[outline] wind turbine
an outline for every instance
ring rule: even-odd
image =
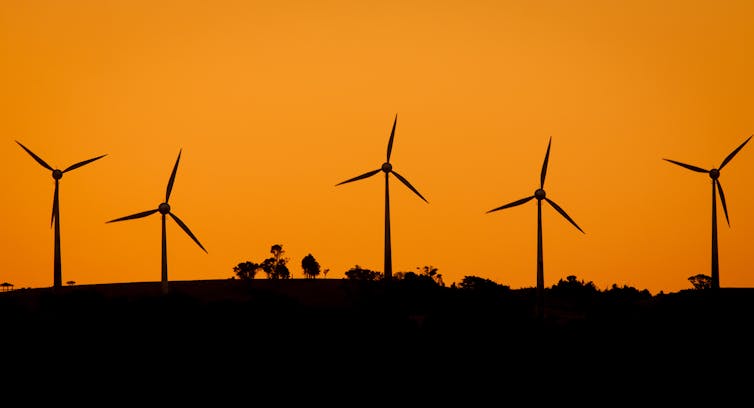
[[[62,287],[62,272],[61,255],[60,232],[59,192],[59,181],[65,173],[80,167],[106,156],[107,155],[101,155],[94,158],[82,161],[72,165],[63,170],[54,169],[38,156],[21,143],[17,141],[15,142],[22,148],[43,167],[51,171],[55,183],[52,212],[51,221],[51,226],[54,226],[54,271],[53,288],[56,289]]]
[[[356,177],[341,182],[335,185],[337,186],[373,176],[381,171],[385,173],[385,228],[384,267],[384,278],[388,283],[392,277],[392,262],[391,245],[390,222],[389,187],[389,175],[392,174],[406,186],[423,200],[428,203],[426,199],[410,184],[408,180],[393,170],[390,160],[392,148],[397,121],[397,115],[396,113],[387,148],[387,153],[386,162],[383,163],[380,168],[370,171]]]
[[[536,289],[537,305],[537,314],[540,319],[544,317],[544,281],[543,258],[542,219],[541,201],[544,200],[582,233],[585,233],[575,222],[560,206],[550,199],[546,197],[546,193],[544,189],[544,185],[547,169],[551,143],[551,137],[550,137],[540,176],[540,187],[535,191],[533,195],[487,211],[489,213],[521,205],[535,198],[537,199],[537,285]]]
[[[711,271],[712,289],[719,289],[719,269],[718,250],[716,193],[719,192],[721,202],[729,228],[730,225],[725,198],[719,179],[720,173],[724,166],[728,164],[739,151],[748,143],[752,136],[749,136],[746,140],[728,155],[723,161],[718,168],[713,168],[709,170],[669,159],[662,159],[667,161],[696,172],[707,173],[712,181],[712,218]]]
[[[106,223],[110,223],[146,217],[157,212],[161,213],[162,239],[161,266],[161,285],[163,293],[168,293],[167,257],[166,220],[166,215],[169,215],[202,250],[206,253],[207,251],[183,221],[171,211],[171,207],[168,203],[172,190],[177,170],[181,156],[182,149],[180,150],[168,183],[164,202],[155,209],[145,211],[119,218],[108,221]]]

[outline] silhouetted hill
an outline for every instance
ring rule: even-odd
[[[607,331],[654,330],[693,331],[732,328],[754,320],[754,289],[725,288],[716,293],[710,291],[690,290],[652,296],[644,292],[627,293],[563,291],[547,290],[545,321],[535,319],[534,289],[489,291],[442,287],[421,282],[394,281],[389,291],[379,282],[332,279],[240,280],[219,280],[175,281],[170,283],[170,294],[162,295],[159,282],[145,282],[81,285],[64,287],[55,292],[52,288],[22,289],[0,294],[0,307],[5,317],[6,328],[38,321],[54,325],[91,324],[91,329],[120,324],[131,319],[159,325],[166,319],[196,326],[202,317],[231,329],[236,326],[251,326],[276,322],[293,334],[302,326],[330,323],[339,329],[351,332],[356,327],[379,323],[391,325],[388,329],[421,336],[450,335],[446,331],[461,329],[468,332],[508,333],[512,327],[534,330],[551,330],[553,335],[575,335],[592,330]]]
[[[639,291],[575,292],[548,290],[544,321],[536,319],[534,289],[473,290],[399,281],[386,288],[382,283],[340,279],[238,280],[171,281],[169,294],[162,296],[158,282],[68,286],[55,293],[51,288],[25,289],[0,294],[0,312],[3,316],[2,345],[8,353],[6,364],[26,361],[37,365],[61,360],[112,374],[112,370],[141,370],[156,364],[176,376],[200,368],[200,375],[242,367],[274,375],[321,375],[320,369],[332,370],[331,379],[375,381],[387,369],[393,381],[409,380],[417,376],[438,376],[456,381],[475,378],[490,370],[513,381],[544,375],[542,369],[568,383],[580,379],[594,381],[625,377],[636,370],[644,372],[642,381],[662,381],[667,374],[682,378],[704,374],[701,368],[727,371],[728,364],[751,361],[754,289],[722,289],[718,292],[694,290],[652,296]]]

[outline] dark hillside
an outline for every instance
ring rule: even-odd
[[[346,280],[231,280],[170,282],[171,293],[161,296],[158,282],[71,286],[54,293],[51,289],[25,289],[0,294],[0,312],[3,316],[2,340],[8,364],[33,361],[36,367],[55,361],[71,362],[112,375],[114,370],[130,370],[164,364],[173,375],[184,375],[200,368],[199,375],[244,367],[255,372],[304,373],[326,369],[342,381],[373,377],[388,369],[394,380],[432,376],[464,380],[489,372],[521,381],[544,370],[568,383],[623,377],[641,369],[643,381],[661,381],[668,375],[689,379],[702,374],[701,367],[710,367],[727,376],[729,365],[752,362],[754,310],[754,289],[722,289],[719,293],[697,290],[651,296],[641,292],[547,293],[545,320],[535,319],[533,289],[472,290],[398,281],[387,290],[381,283]]]

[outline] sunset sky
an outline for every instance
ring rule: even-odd
[[[543,202],[544,274],[546,287],[572,274],[603,289],[626,285],[656,293],[692,289],[688,276],[710,273],[711,178],[663,161],[663,157],[710,169],[754,133],[754,3],[750,1],[442,1],[251,1],[82,1],[0,1],[0,185],[0,280],[18,287],[48,287],[53,285],[53,231],[50,227],[54,182],[50,174],[15,143],[21,142],[56,169],[107,153],[107,157],[65,174],[60,181],[62,280],[83,284],[160,280],[160,216],[107,224],[107,220],[155,208],[164,200],[166,185],[180,149],[182,155],[169,204],[209,252],[202,251],[171,219],[167,219],[169,280],[222,279],[233,277],[233,266],[244,261],[262,262],[273,244],[283,245],[293,278],[302,278],[301,259],[311,252],[331,278],[341,278],[353,265],[383,271],[384,175],[335,187],[338,182],[381,167],[394,117],[398,117],[391,163],[429,202],[425,203],[395,178],[390,177],[393,273],[434,265],[447,285],[473,274],[517,289],[536,285],[536,199],[521,206],[487,214],[488,210],[534,194],[549,138],[553,137],[545,190],[586,232],[582,234]],[[752,141],[721,171],[731,228],[718,203],[720,287],[754,287],[754,145]]]

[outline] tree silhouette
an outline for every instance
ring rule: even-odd
[[[254,279],[257,272],[261,267],[259,264],[248,261],[242,262],[232,268],[234,272],[241,280],[247,280]]]
[[[568,275],[565,280],[561,279],[556,284],[551,287],[550,291],[555,307],[559,303],[561,308],[570,308],[562,305],[578,306],[583,309],[592,302],[599,291],[592,281],[588,282],[580,280],[574,275]]]
[[[596,287],[593,282],[587,282],[580,280],[574,275],[570,275],[566,277],[566,280],[560,279],[557,284],[553,285],[552,290],[554,291],[558,290],[569,291],[578,291],[595,292],[599,290]]]
[[[264,260],[260,265],[261,269],[267,274],[268,279],[290,279],[290,272],[287,266],[288,258],[282,256],[285,252],[280,244],[272,245],[270,252],[271,252],[273,256]]]
[[[691,283],[695,289],[700,290],[709,289],[713,288],[711,276],[706,275],[702,274],[698,274],[687,278]]]
[[[383,277],[382,273],[368,269],[364,269],[357,264],[349,270],[345,272],[345,276],[349,279],[357,280],[374,281],[382,280]]]
[[[508,290],[511,288],[509,286],[500,284],[496,282],[486,278],[482,278],[477,276],[470,276],[466,275],[458,285],[461,289],[470,290],[488,291],[495,290]]]
[[[430,275],[422,271],[418,266],[417,268],[420,272],[406,271],[401,271],[394,273],[393,278],[397,281],[402,281],[405,287],[409,286],[414,287],[425,287],[444,286],[441,280],[438,282],[436,279],[436,275]]]
[[[446,286],[442,278],[442,274],[438,274],[438,268],[434,267],[431,265],[426,265],[422,267],[417,267],[421,275],[431,278],[434,282],[440,286]]]
[[[301,262],[301,266],[303,270],[304,275],[306,278],[315,279],[320,273],[321,269],[319,264],[311,253],[310,253],[304,257]]]

